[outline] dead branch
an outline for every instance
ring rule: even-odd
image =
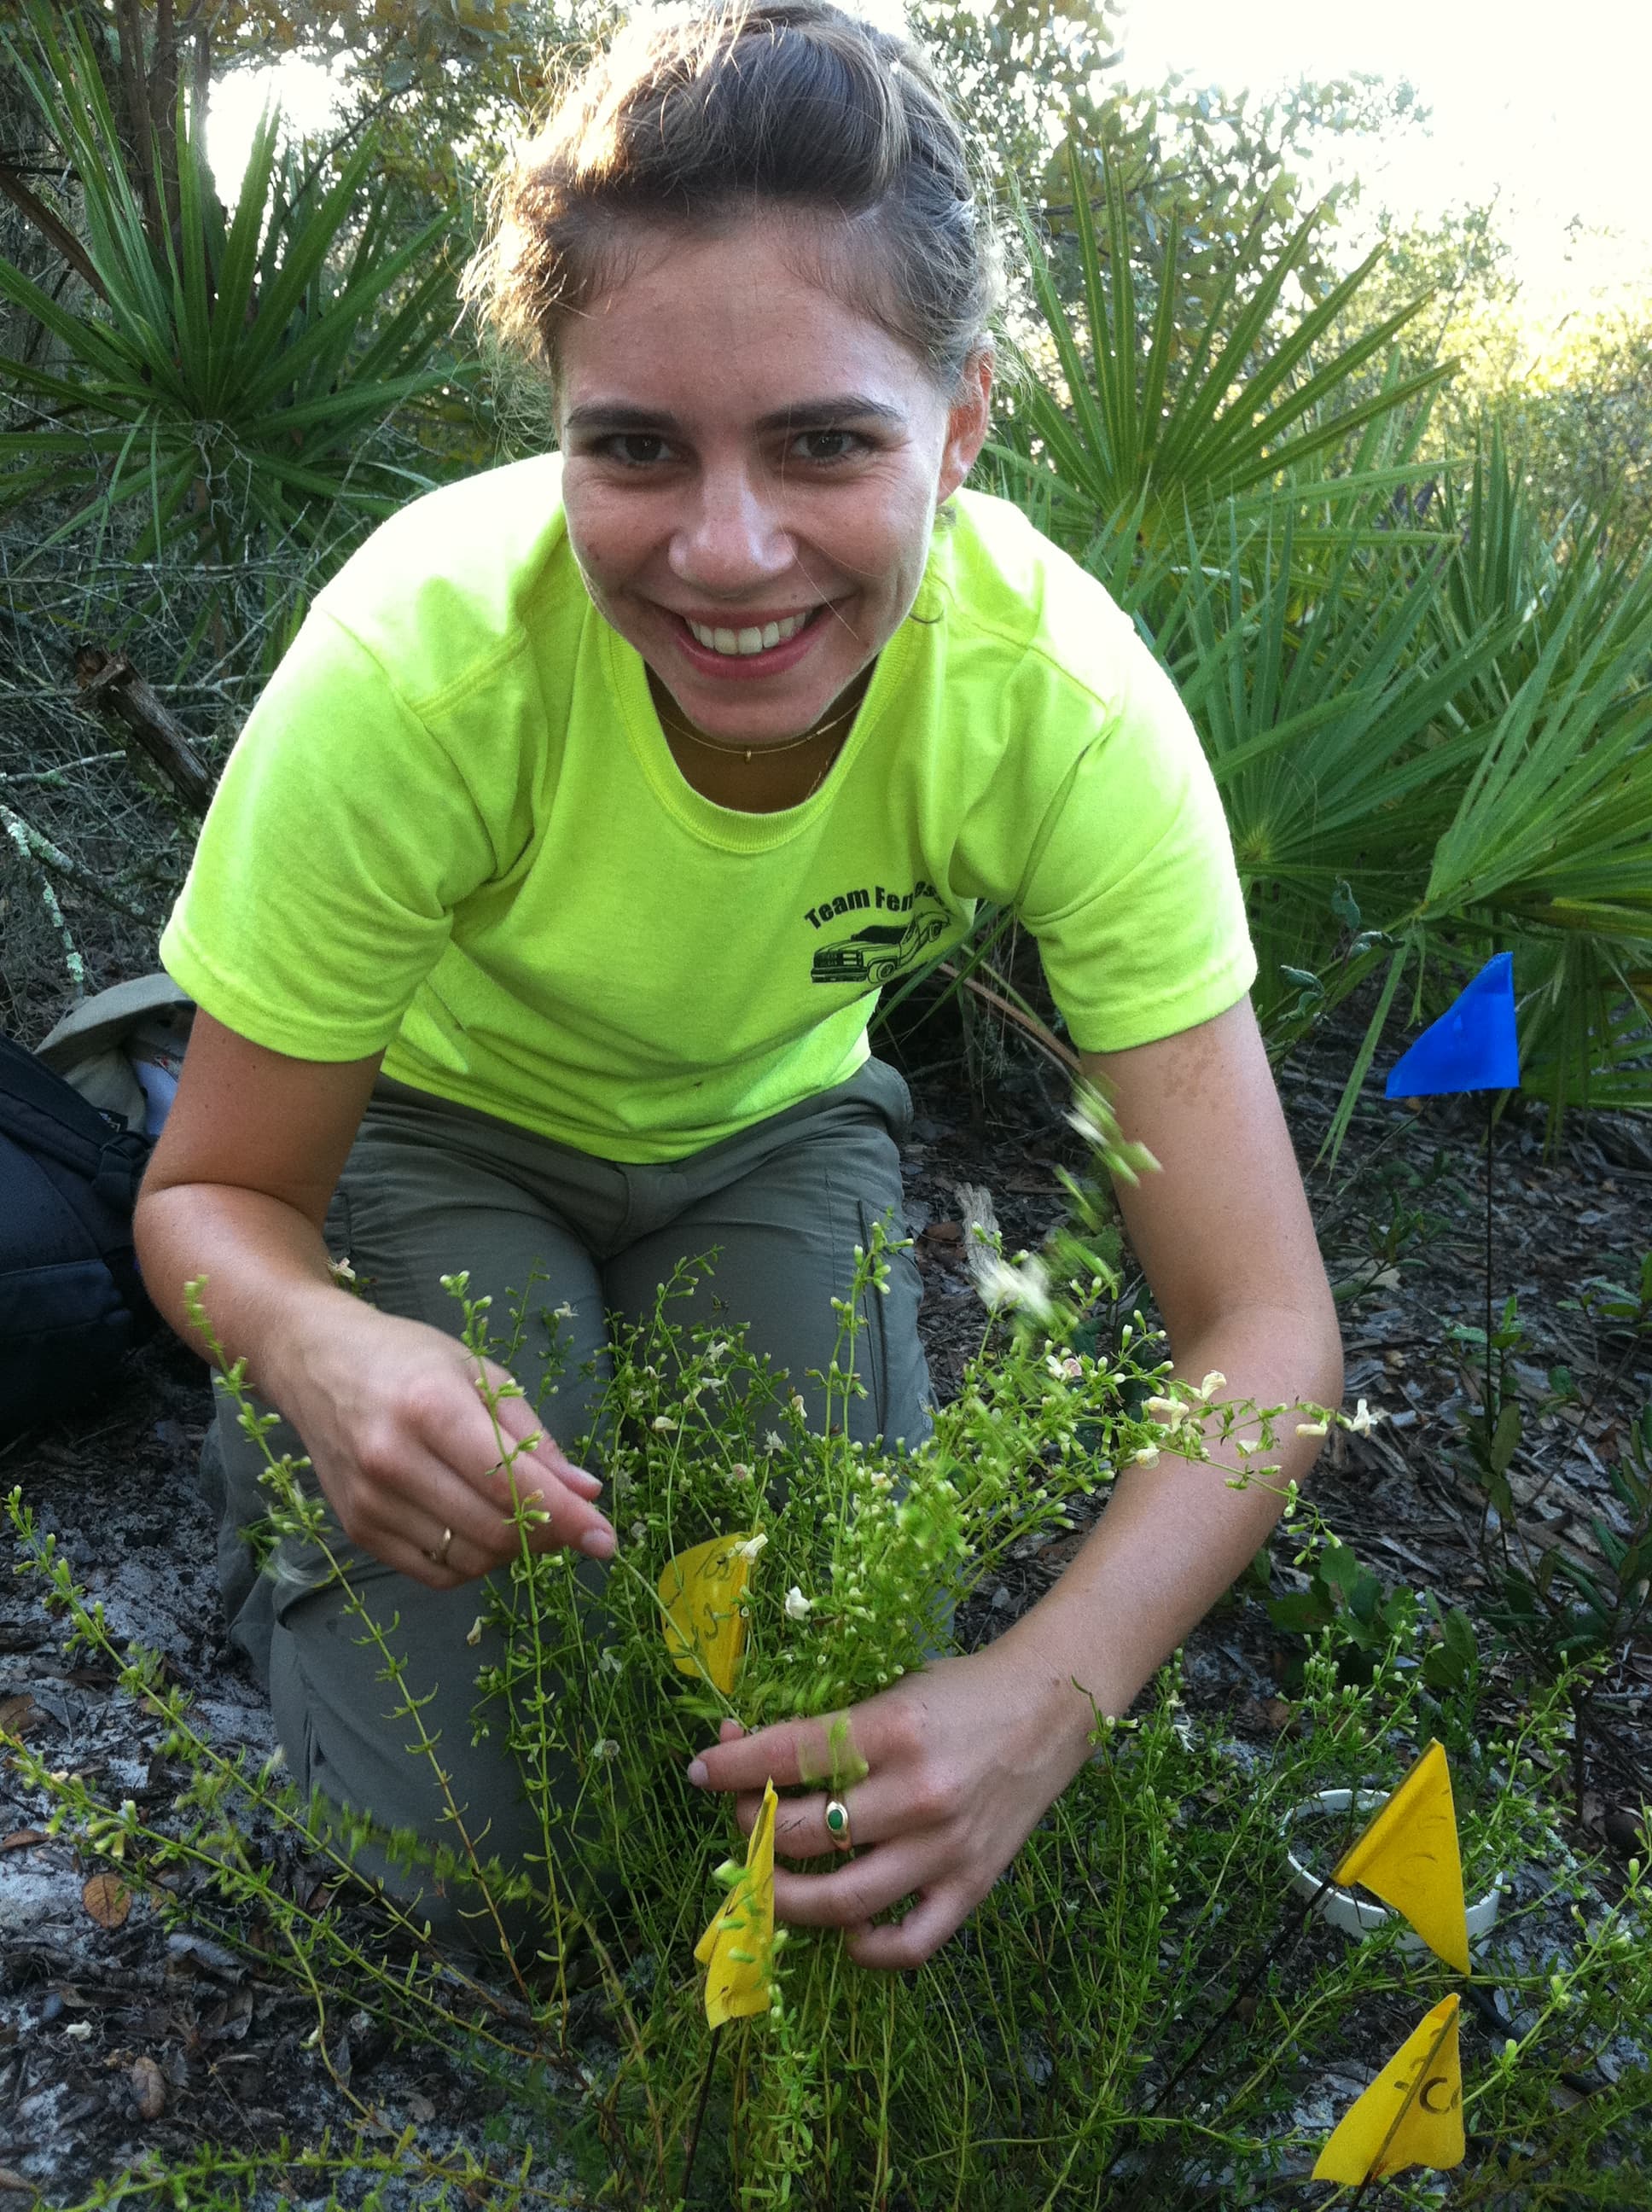
[[[82,647],[76,653],[76,682],[82,700],[105,715],[117,718],[133,735],[179,799],[195,812],[204,813],[213,792],[213,778],[182,729],[124,653],[110,654],[96,646]]]
[[[10,807],[0,802],[0,823],[20,851],[42,866],[58,873],[128,920],[148,930],[153,920],[100,880]],[[57,911],[55,898],[48,902],[48,910],[56,916],[67,941],[66,927]]]

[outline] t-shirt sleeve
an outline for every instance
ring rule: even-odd
[[[160,943],[166,969],[213,1017],[258,1044],[297,1057],[331,1062],[366,1057],[390,1043],[414,994],[447,945],[454,907],[500,866],[493,836],[459,766],[398,690],[391,674],[353,634],[318,607],[264,692],[234,750],[204,823],[185,884]]]
[[[1169,1036],[1214,1017],[1243,999],[1257,973],[1231,842],[1215,782],[1187,714],[1167,675],[1139,638],[1132,638],[1120,695],[1082,750],[1045,815],[1017,907],[1038,941],[1050,988],[1077,1047],[1090,1052],[1116,1051]]]

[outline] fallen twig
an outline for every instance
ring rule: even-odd
[[[96,646],[84,646],[76,654],[76,681],[82,697],[100,711],[115,715],[132,733],[178,796],[196,812],[203,814],[213,793],[213,778],[181,727],[124,653],[110,654]]]
[[[151,918],[113,890],[9,807],[0,802],[0,820],[21,853],[76,884],[129,920],[147,929],[152,926]],[[55,895],[48,901],[49,909],[57,915]]]

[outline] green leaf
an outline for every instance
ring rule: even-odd
[[[1503,1475],[1511,1462],[1521,1440],[1522,1423],[1521,1409],[1517,1401],[1510,1397],[1503,1403],[1495,1425],[1489,1453],[1490,1467],[1495,1474]]]
[[[1268,1601],[1266,1608],[1270,1619],[1280,1630],[1309,1635],[1327,1626],[1334,1617],[1333,1609],[1312,1590],[1286,1593]]]

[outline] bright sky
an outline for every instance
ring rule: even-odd
[[[1431,115],[1430,125],[1353,149],[1370,210],[1385,203],[1400,214],[1436,215],[1452,204],[1497,198],[1500,227],[1515,249],[1527,314],[1542,324],[1627,284],[1652,290],[1652,0],[1126,0],[1124,77],[1134,86],[1155,86],[1173,68],[1202,84],[1263,91],[1303,75],[1327,79],[1362,71],[1412,82]],[[323,127],[330,103],[330,81],[316,66],[292,59],[270,70],[240,73],[214,90],[210,146],[231,192],[253,123],[272,80],[299,129]]]
[[[1127,0],[1123,76],[1131,85],[1153,85],[1174,67],[1201,82],[1262,91],[1302,76],[1329,79],[1360,71],[1410,82],[1432,114],[1429,127],[1357,149],[1369,205],[1385,201],[1398,213],[1434,215],[1450,204],[1497,198],[1500,226],[1515,249],[1530,310],[1539,316],[1584,305],[1594,289],[1636,281],[1652,286],[1652,189],[1649,189],[1649,86],[1652,84],[1652,0]],[[1617,237],[1568,237],[1568,225]]]
[[[268,67],[237,71],[212,86],[208,119],[208,152],[221,196],[232,202],[245,167],[251,141],[266,99],[278,98],[290,127],[300,133],[324,131],[333,109],[336,88],[325,68],[295,56]]]

